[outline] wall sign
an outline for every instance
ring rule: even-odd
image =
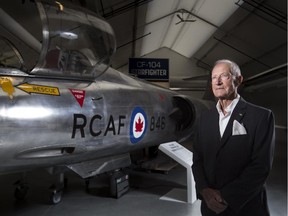
[[[129,74],[137,77],[143,79],[153,81],[168,81],[169,79],[169,59],[165,59],[147,58],[129,58]]]

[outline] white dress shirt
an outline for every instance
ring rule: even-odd
[[[222,111],[221,106],[219,101],[217,102],[216,107],[218,111],[219,115],[219,126],[221,138],[223,135],[230,118],[233,111],[239,101],[240,97],[240,96],[238,93],[237,96],[225,110],[226,114],[225,116],[223,112]]]

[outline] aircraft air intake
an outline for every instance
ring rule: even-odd
[[[192,103],[184,96],[176,96],[172,99],[174,99],[174,107],[175,107],[171,113],[170,112],[170,117],[175,120],[177,124],[176,127],[176,133],[177,131],[179,132],[184,131],[192,126],[195,120],[195,109]]]

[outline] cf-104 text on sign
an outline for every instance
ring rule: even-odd
[[[168,81],[169,79],[169,59],[165,59],[147,58],[129,58],[129,74],[137,77],[143,79],[153,81]]]

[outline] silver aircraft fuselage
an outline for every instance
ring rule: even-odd
[[[181,123],[170,116],[177,107],[177,100],[182,100],[188,103],[185,99],[168,90],[139,81],[122,74],[110,68],[100,79],[92,82],[58,79],[50,79],[30,77],[20,72],[12,76],[1,76],[0,81],[13,82],[13,99],[9,98],[8,93],[1,91],[0,96],[0,119],[1,123],[0,156],[0,172],[13,171],[29,168],[72,164],[97,158],[119,154],[137,149],[187,137],[191,132],[188,128],[184,131],[180,128]]]
[[[131,151],[166,142],[183,140],[191,135],[197,113],[206,106],[198,100],[191,100],[184,96],[171,91],[128,76],[109,67],[111,57],[115,50],[115,40],[113,31],[108,23],[89,12],[64,5],[58,2],[37,1],[18,5],[20,9],[29,11],[29,17],[33,15],[32,5],[38,9],[39,20],[33,19],[35,29],[40,22],[42,34],[35,33],[31,26],[12,16],[13,12],[7,8],[10,3],[5,3],[0,12],[1,19],[0,38],[1,53],[0,62],[0,173],[17,172],[40,167],[51,167],[64,166],[81,171],[80,165],[87,165],[97,169],[96,165],[90,165],[89,161],[99,160],[131,152]],[[11,25],[5,24],[8,19]]]

